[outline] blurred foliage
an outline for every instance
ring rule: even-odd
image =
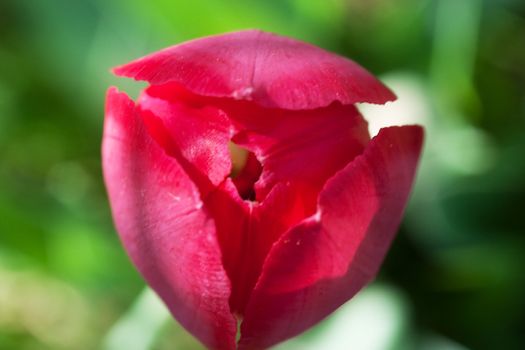
[[[142,327],[140,321],[148,320],[150,298],[140,297],[144,284],[127,259],[114,231],[102,182],[99,152],[105,89],[114,83],[135,96],[142,85],[111,77],[109,68],[150,52],[198,36],[246,28],[259,28],[303,39],[352,58],[381,77],[399,94],[400,102],[378,107],[368,105],[371,127],[405,121],[425,124],[427,131],[426,149],[418,180],[404,224],[379,277],[381,285],[395,286],[395,292],[367,292],[379,301],[370,303],[370,297],[358,297],[314,330],[282,347],[297,350],[320,340],[354,336],[383,337],[391,342],[375,342],[376,349],[524,349],[525,301],[525,227],[522,215],[525,205],[525,2],[521,0],[199,0],[186,1],[75,0],[0,0],[0,253],[0,349],[96,349],[109,331],[107,343],[127,330],[135,336],[142,334],[150,349],[192,349],[200,346],[171,320],[159,328]],[[379,331],[373,311],[386,316],[392,333]],[[356,335],[356,312],[369,327]],[[348,334],[332,326],[348,324]]]

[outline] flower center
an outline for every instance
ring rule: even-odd
[[[236,187],[239,194],[242,199],[251,201],[255,201],[256,197],[255,187],[254,186],[262,172],[262,165],[257,159],[254,153],[243,148],[230,141],[228,145],[232,162],[232,167],[230,175],[231,178]]]
[[[231,141],[228,143],[228,147],[232,163],[232,167],[230,175],[232,179],[236,178],[244,168],[246,164],[249,152],[249,151],[241,147]]]

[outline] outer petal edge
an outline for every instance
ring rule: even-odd
[[[223,268],[213,220],[205,213],[196,188],[176,160],[166,155],[162,148],[148,135],[133,102],[124,93],[120,93],[114,88],[110,88],[107,95],[106,115],[102,150],[104,177],[117,230],[130,257],[150,286],[156,291],[178,321],[197,338],[210,348],[227,350],[235,348],[236,321],[229,311],[228,299],[230,294],[229,281]]]
[[[381,104],[395,100],[395,95],[371,74],[355,62],[301,41],[257,30],[246,30],[201,38],[185,42],[159,51],[118,67],[113,70],[116,75],[147,81],[153,85],[160,85],[172,82],[180,84],[193,93],[204,96],[228,98],[253,101],[264,107],[297,110],[318,108],[327,106],[336,100],[346,105],[363,102]]]
[[[268,256],[247,308],[241,330],[240,349],[263,349],[303,332],[324,318],[353,296],[375,276],[398,227],[412,184],[422,146],[423,130],[417,126],[384,128],[370,143],[363,155],[358,157],[328,181],[320,195],[318,213],[285,233],[273,247]]]

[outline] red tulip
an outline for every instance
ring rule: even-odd
[[[353,296],[375,276],[398,227],[412,184],[422,144],[423,132],[420,126],[388,127],[370,140],[366,122],[353,104],[361,102],[381,104],[395,99],[394,95],[368,72],[352,61],[299,41],[259,31],[242,31],[187,42],[155,53],[115,69],[115,74],[149,82],[136,103],[114,88],[108,90],[102,152],[105,181],[117,230],[130,257],[147,282],[159,295],[179,322],[205,345],[213,349],[262,349],[301,333],[324,318]],[[249,152],[243,169],[234,177],[229,147],[231,141]],[[241,322],[240,339],[236,345],[237,322]]]

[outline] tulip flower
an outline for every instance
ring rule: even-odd
[[[422,144],[423,132],[420,126],[386,127],[370,140],[366,122],[354,104],[362,102],[380,104],[396,99],[394,94],[355,62],[300,41],[255,30],[249,30],[199,39],[171,47],[116,68],[115,74],[149,83],[135,102],[114,87],[108,90],[102,151],[104,176],[116,228],[131,259],[143,277],[168,307],[174,318],[210,349],[264,349],[303,332],[323,319],[352,297],[374,278],[397,230],[413,182]],[[236,169],[232,165],[231,147],[244,152],[245,158]]]

